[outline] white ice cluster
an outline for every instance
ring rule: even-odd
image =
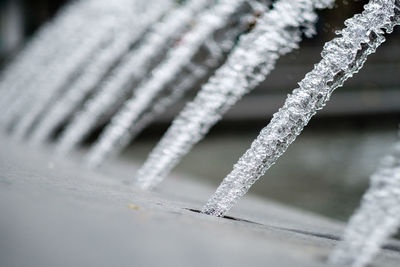
[[[168,48],[174,45],[182,34],[190,28],[191,22],[196,15],[204,9],[208,7],[214,1],[204,0],[188,0],[184,5],[170,12],[160,21],[154,24],[141,41],[138,47],[129,52],[124,58],[122,62],[114,69],[107,80],[103,83],[99,89],[85,104],[82,111],[77,112],[70,123],[60,137],[58,147],[59,151],[65,153],[71,150],[81,142],[90,132],[101,118],[111,110],[122,103],[127,95],[137,83],[143,79],[157,61],[161,61]],[[44,121],[40,131],[36,133],[34,138],[39,142],[44,141],[60,121],[55,120]]]
[[[75,30],[76,23],[80,23],[81,16],[77,16],[77,10],[87,8],[91,2],[89,1],[76,1],[64,8],[60,12],[52,22],[53,23],[48,23],[41,27],[37,34],[34,35],[24,48],[2,72],[0,78],[0,90],[2,97],[0,100],[0,108],[4,108],[5,103],[9,102],[16,90],[16,83],[20,82],[25,79],[39,66],[46,57],[50,57],[56,47],[54,46],[43,46],[43,43],[49,43],[54,39],[58,40],[61,36],[70,36]]]
[[[364,7],[364,11],[345,21],[346,28],[337,33],[341,36],[327,43],[322,52],[322,60],[314,68],[299,84],[299,88],[295,89],[288,97],[284,105],[273,117],[269,125],[262,130],[249,149],[234,166],[233,170],[223,181],[215,193],[210,199],[203,209],[203,213],[222,216],[247,192],[254,182],[262,176],[276,161],[301,132],[315,113],[325,105],[334,89],[342,86],[343,82],[361,69],[369,54],[373,53],[385,41],[384,32],[391,33],[394,26],[400,22],[398,3],[393,0],[372,0]]]
[[[212,59],[208,62],[213,65],[220,60],[223,54],[217,43],[212,41],[215,32],[224,29],[230,24],[232,16],[240,18],[239,14],[244,15],[241,11],[243,6],[247,5],[245,0],[221,0],[212,8],[200,14],[195,23],[193,29],[185,34],[180,41],[179,45],[169,51],[166,59],[151,72],[151,76],[140,84],[135,90],[132,97],[128,100],[114,117],[90,151],[88,157],[88,163],[91,167],[96,166],[103,162],[108,156],[119,152],[124,148],[143,125],[143,114],[148,121],[149,110],[155,110],[151,107],[155,105],[157,113],[164,109],[166,102],[171,102],[171,97],[164,100],[159,97],[171,86],[171,90],[183,91],[182,83],[176,84],[176,80],[180,75],[184,74],[183,86],[194,84],[199,79],[198,74],[194,76],[185,74],[193,72],[190,68],[195,69],[194,73],[202,73],[204,72],[200,68],[211,69],[206,60],[197,67],[195,58],[199,51],[205,46],[211,50]],[[195,78],[193,81],[187,82],[188,79]],[[163,101],[160,106],[159,98]]]
[[[0,79],[0,89],[2,93],[0,100],[0,110],[2,115],[9,105],[14,103],[14,102],[32,78],[39,74],[38,69],[44,68],[48,62],[56,53],[58,49],[65,49],[70,45],[69,41],[72,41],[84,19],[88,23],[92,22],[93,17],[81,15],[94,7],[94,0],[91,1],[78,1],[70,4],[60,12],[52,22],[44,25],[39,31],[17,56],[7,67],[3,72]],[[43,43],[47,44],[45,47]]]
[[[172,6],[172,1],[164,1],[156,8],[148,7],[144,10],[136,10],[136,16],[127,16],[124,23],[121,23],[118,28],[114,30],[116,34],[110,44],[99,51],[97,56],[93,60],[86,69],[83,70],[78,78],[71,83],[67,88],[49,108],[47,105],[41,105],[24,117],[24,119],[16,130],[16,135],[21,137],[25,135],[35,120],[42,114],[39,124],[33,129],[34,131],[31,136],[36,139],[43,139],[67,117],[80,106],[80,105],[91,92],[97,89],[97,86],[101,81],[118,61],[129,52],[130,48],[137,42],[154,22],[159,20]]]
[[[237,46],[230,55],[227,61],[203,87],[194,100],[187,105],[174,121],[172,125],[137,174],[137,182],[140,187],[148,189],[154,187],[164,179],[170,171],[195,144],[202,139],[212,126],[221,119],[222,115],[244,95],[265,79],[266,75],[273,69],[278,58],[296,48],[301,40],[302,28],[305,34],[311,35],[315,32],[313,26],[317,19],[314,9],[319,8],[325,8],[333,3],[333,0],[316,1],[306,0],[297,1],[281,0],[274,4],[273,10],[258,19],[256,26],[251,32],[241,37]]]
[[[107,25],[109,28],[109,32],[101,38],[107,43],[101,45],[96,51],[92,58],[83,64],[84,68],[80,69],[78,77],[70,82],[71,76],[65,75],[55,75],[56,78],[54,83],[50,83],[42,89],[41,97],[36,99],[33,107],[29,109],[19,121],[15,128],[14,136],[18,138],[23,138],[30,129],[35,121],[45,110],[47,114],[55,114],[61,116],[76,108],[76,103],[80,103],[83,98],[96,86],[107,73],[112,66],[117,63],[119,59],[127,53],[132,45],[137,42],[146,30],[166,12],[172,5],[172,0],[157,2],[157,8],[141,4],[137,5],[125,0],[119,0],[118,10],[114,17]],[[79,71],[80,60],[77,65],[71,65],[72,68],[78,66]],[[41,121],[46,121],[49,119],[45,117]],[[86,50],[91,54],[93,51]]]
[[[5,128],[9,128],[14,129],[21,122],[25,115],[29,117],[51,101],[56,94],[81,73],[82,69],[86,68],[103,48],[109,45],[114,35],[114,31],[118,29],[121,24],[129,23],[135,15],[136,5],[132,2],[128,0],[118,0],[111,3],[108,1],[95,1],[92,7],[85,10],[80,10],[79,13],[85,20],[75,28],[75,33],[71,39],[63,40],[57,48],[57,53],[53,54],[47,63],[43,68],[39,68],[34,77],[25,84],[20,85],[24,88],[18,88],[18,98],[11,105],[2,116],[1,122]]]

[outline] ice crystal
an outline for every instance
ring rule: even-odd
[[[265,79],[266,75],[273,69],[278,58],[296,48],[301,39],[301,32],[300,27],[304,28],[306,33],[311,35],[314,31],[313,25],[317,19],[314,9],[329,6],[334,1],[298,1],[282,0],[275,3],[273,9],[259,18],[255,27],[251,32],[241,37],[237,46],[224,64],[201,90],[194,100],[187,105],[174,121],[172,125],[137,174],[137,183],[143,188],[149,188],[153,187],[163,180],[184,155],[188,153],[195,144],[200,141],[213,125],[221,119],[222,115],[244,95]]]
[[[57,124],[60,120],[62,120],[73,112],[91,91],[95,90],[97,85],[110,70],[129,50],[131,46],[137,42],[150,25],[156,21],[170,8],[172,3],[169,1],[163,1],[164,5],[158,5],[157,8],[150,8],[144,11],[136,11],[137,16],[127,16],[127,20],[119,25],[115,30],[117,34],[108,46],[99,51],[97,55],[86,69],[84,69],[79,77],[71,83],[55,102],[48,107],[42,104],[38,105],[27,114],[20,123],[16,131],[17,138],[25,135],[32,126],[32,125],[39,117],[41,124],[38,125],[40,131],[40,127]]]
[[[110,33],[109,43],[97,51],[96,54],[73,82],[64,89],[67,76],[59,75],[65,80],[57,78],[55,84],[49,84],[52,86],[47,88],[47,92],[37,99],[35,105],[23,117],[16,126],[15,136],[21,138],[25,135],[35,121],[43,112],[56,114],[60,116],[70,112],[76,107],[76,103],[80,103],[80,100],[85,97],[90,90],[94,88],[102,78],[109,70],[123,55],[127,53],[131,45],[135,43],[143,34],[149,26],[159,19],[171,6],[172,1],[163,1],[158,4],[156,8],[147,6],[144,10],[123,0],[120,4],[121,9],[113,21],[116,21],[109,24],[113,34]],[[66,94],[61,96],[59,101],[55,101],[55,110],[51,109],[47,112],[48,106],[61,90],[67,90]],[[42,119],[47,121],[47,118]]]
[[[171,6],[171,1],[165,1],[164,4],[155,8],[150,8],[145,12],[141,12],[135,19],[136,23],[124,23],[117,32],[118,35],[110,46],[105,49],[101,53],[92,63],[90,67],[76,80],[69,86],[69,90],[57,100],[41,119],[39,124],[33,134],[33,140],[37,143],[43,142],[59,124],[63,122],[74,110],[78,108],[87,95],[96,89],[99,83],[117,61],[128,54],[130,47],[141,37],[148,27],[160,18]],[[22,134],[25,133],[29,124],[33,122],[35,113],[27,120],[25,128],[21,127]],[[113,72],[111,75],[112,79],[117,76]],[[112,99],[116,96],[112,94]],[[102,108],[107,110],[107,106]],[[122,68],[116,68],[119,70]]]
[[[62,90],[74,79],[80,76],[83,70],[90,65],[97,56],[99,51],[109,46],[115,35],[114,32],[122,24],[129,23],[135,15],[137,6],[132,2],[128,0],[120,0],[106,3],[101,2],[80,15],[87,16],[92,13],[97,15],[97,20],[83,25],[76,35],[72,40],[66,40],[66,44],[61,47],[54,59],[51,59],[45,68],[41,68],[37,76],[25,85],[25,89],[19,92],[20,95],[12,106],[7,110],[3,124],[8,128],[12,128],[16,125],[25,125],[24,118],[31,117],[39,111],[51,101]]]
[[[399,22],[399,9],[394,0],[372,0],[364,7],[364,11],[345,21],[346,27],[339,32],[340,36],[325,44],[322,54],[322,59],[314,68],[299,84],[299,88],[295,89],[288,97],[284,105],[273,117],[268,126],[263,129],[247,151],[234,166],[233,170],[223,181],[215,193],[210,199],[203,209],[203,213],[222,216],[248,191],[252,184],[262,176],[276,161],[301,132],[315,113],[324,106],[329,99],[334,89],[342,86],[345,81],[361,69],[369,54],[374,53],[379,46],[385,41],[384,35],[385,31],[390,33]]]
[[[94,8],[96,1],[93,0],[89,1],[80,1],[74,2],[63,9],[54,21],[43,26],[33,38],[4,71],[0,79],[0,86],[2,93],[2,97],[0,100],[0,105],[1,115],[5,112],[26,89],[26,85],[38,76],[48,65],[50,60],[57,55],[57,49],[66,49],[72,44],[69,42],[75,40],[75,36],[82,32],[81,25],[85,22],[89,24],[94,20],[89,11]],[[101,5],[104,3],[100,2],[96,4]]]
[[[205,0],[198,1],[192,0],[186,2],[182,7],[175,10],[168,14],[159,22],[153,25],[149,33],[145,35],[138,48],[134,49],[126,55],[122,63],[115,69],[107,80],[102,85],[98,92],[89,99],[81,112],[78,112],[62,134],[59,141],[58,150],[66,153],[78,145],[81,140],[85,138],[92,128],[96,126],[98,120],[108,112],[123,102],[125,97],[136,83],[144,78],[156,61],[161,61],[163,55],[169,47],[174,45],[174,44],[182,34],[190,28],[191,22],[198,12],[210,5],[213,1]],[[47,137],[58,122],[50,120],[43,125],[40,130],[35,135],[35,139],[40,142]]]
[[[160,109],[165,103],[160,105],[158,96],[163,94],[170,86],[172,90],[183,91],[187,89],[185,84],[193,84],[198,78],[197,74],[192,75],[193,69],[193,65],[198,74],[197,68],[210,68],[209,64],[214,64],[219,61],[222,55],[222,50],[212,39],[215,32],[225,29],[230,25],[231,17],[239,17],[243,14],[242,7],[247,5],[246,1],[242,0],[224,0],[219,2],[215,7],[202,13],[197,20],[193,29],[183,36],[180,41],[180,45],[169,51],[166,59],[152,71],[151,77],[136,88],[131,99],[128,100],[106,128],[98,141],[91,150],[88,157],[88,164],[91,166],[96,166],[102,162],[109,154],[117,153],[127,145],[139,128],[136,128],[137,122],[141,122],[137,127],[142,127],[141,117],[144,115],[148,118],[147,113],[148,109],[158,102],[155,108]],[[211,56],[197,64],[195,57],[204,45],[209,48]],[[185,73],[189,73],[190,77],[196,78],[193,81],[180,83],[176,86],[176,80],[180,74],[184,74],[183,76],[186,81]],[[233,41],[235,34],[229,34]],[[236,26],[233,31],[237,32]],[[173,99],[169,99],[165,101],[170,101]]]

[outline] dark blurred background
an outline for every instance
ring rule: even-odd
[[[346,219],[358,205],[360,197],[368,185],[369,175],[373,172],[382,156],[388,151],[395,140],[400,116],[400,36],[398,28],[375,54],[371,56],[363,70],[336,91],[327,107],[314,118],[304,132],[279,161],[252,189],[253,193],[323,214],[337,219]],[[286,96],[319,60],[323,44],[334,37],[334,32],[344,26],[343,21],[361,10],[366,1],[338,0],[334,8],[330,10],[321,11],[317,37],[303,41],[299,50],[282,58],[267,80],[229,112],[223,121],[212,130],[208,137],[193,150],[178,167],[177,171],[215,185],[231,170],[232,166],[249,146],[262,127],[266,125],[274,112],[282,105]],[[4,66],[41,25],[53,17],[59,8],[67,2],[58,0],[0,0],[0,62]],[[122,156],[122,160],[133,160],[142,161],[167,128],[171,120],[183,106],[183,100],[160,118],[140,136]],[[195,94],[195,90],[187,96],[186,101],[191,99]]]

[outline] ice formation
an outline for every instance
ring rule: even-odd
[[[16,95],[15,100],[7,104],[6,112],[0,114],[0,121],[4,128],[8,129],[12,127],[18,120],[32,105],[37,103],[42,94],[47,95],[52,87],[52,84],[64,82],[65,78],[77,72],[76,69],[88,59],[92,56],[93,50],[101,46],[101,41],[110,27],[105,26],[110,26],[112,19],[111,15],[117,10],[111,8],[111,10],[104,10],[106,6],[105,2],[101,1],[96,4],[94,4],[86,9],[79,10],[79,15],[84,18],[85,23],[79,18],[77,24],[73,23],[71,25],[73,33],[68,39],[60,38],[64,41],[59,42],[58,52],[54,54],[41,66],[36,66],[35,62],[29,67],[37,69],[32,77],[20,84],[16,90]],[[99,30],[93,31],[95,24],[95,16],[97,12],[103,16],[102,22]],[[54,74],[49,77],[49,73]]]
[[[79,28],[83,22],[83,18],[87,22],[91,21],[91,16],[86,17],[81,15],[93,7],[95,0],[87,1],[78,1],[70,4],[60,12],[52,22],[43,26],[39,31],[3,72],[0,79],[0,89],[2,93],[2,98],[0,98],[0,114],[4,114],[4,111],[8,109],[9,105],[14,103],[28,82],[36,76],[40,74],[40,70],[45,67],[50,59],[56,55],[58,49],[63,48],[66,41],[74,39],[77,33],[79,33]],[[47,44],[45,47],[43,43]]]
[[[130,47],[136,43],[148,28],[173,6],[171,1],[163,1],[155,8],[153,7],[144,9],[136,7],[136,12],[130,12],[125,15],[121,15],[122,21],[114,28],[115,36],[107,46],[98,51],[96,56],[88,66],[83,70],[78,78],[72,82],[54,103],[50,103],[52,99],[50,94],[47,101],[41,100],[29,113],[25,115],[16,128],[15,135],[22,138],[28,131],[39,117],[41,122],[47,124],[52,123],[53,120],[61,120],[75,110],[79,105],[91,91],[96,89],[96,87],[102,79],[117,62],[129,51]]]
[[[314,68],[299,84],[299,88],[295,89],[288,97],[284,105],[273,117],[268,126],[263,129],[247,151],[234,166],[232,172],[226,177],[205,206],[202,211],[207,214],[222,216],[248,191],[252,184],[266,172],[286,150],[319,109],[322,109],[331,96],[333,90],[343,85],[344,81],[360,70],[367,59],[368,55],[375,52],[378,47],[385,41],[384,32],[391,33],[393,29],[400,21],[398,0],[382,0],[371,0],[364,8],[363,12],[345,21],[346,28],[337,33],[342,35],[325,44],[322,53],[322,60]]]
[[[188,153],[195,144],[200,141],[214,124],[221,119],[222,115],[244,95],[265,79],[266,75],[273,69],[278,58],[296,48],[301,39],[302,32],[299,27],[304,27],[306,35],[311,35],[315,32],[313,26],[318,17],[313,10],[317,8],[324,8],[332,4],[333,0],[315,1],[306,0],[298,1],[282,0],[275,3],[273,9],[257,20],[256,26],[251,32],[241,37],[237,46],[224,64],[201,90],[194,100],[187,105],[174,121],[172,125],[137,174],[137,183],[140,187],[148,189],[153,187],[163,180],[184,155]]]
[[[95,90],[94,95],[76,115],[62,137],[59,146],[59,151],[68,151],[81,141],[102,117],[120,105],[131,92],[133,85],[140,85],[114,118],[88,156],[90,165],[97,165],[110,153],[119,151],[156,116],[182,96],[184,92],[220,65],[235,44],[234,39],[244,31],[242,16],[252,10],[248,5],[256,5],[254,1],[236,0],[190,0],[158,21],[171,8],[172,0],[150,0],[151,4],[126,0],[111,1],[87,0],[75,2],[63,11],[53,23],[46,25],[0,77],[0,123],[7,129],[15,128],[16,136],[24,136],[40,116],[44,116],[33,135],[33,141],[42,142]],[[302,33],[312,36],[317,15],[314,10],[330,6],[334,0],[280,0],[275,2],[272,10],[259,18],[253,30],[242,36],[225,63],[201,90],[194,100],[185,107],[138,173],[136,183],[144,189],[152,188],[162,181],[179,161],[242,96],[250,91],[270,73],[279,57],[297,48]],[[332,92],[361,69],[369,54],[373,53],[385,41],[384,34],[392,32],[394,26],[400,24],[400,0],[370,0],[363,12],[346,21],[340,36],[325,44],[321,60],[288,97],[283,107],[278,111],[234,167],[205,206],[201,212],[222,217],[276,161],[301,132],[315,113],[324,107]],[[400,140],[389,155],[384,158],[379,169],[371,176],[371,186],[364,196],[360,208],[351,219],[342,241],[331,256],[329,262],[341,266],[362,267],[369,263],[387,238],[394,234],[400,223]],[[130,52],[131,46],[143,36],[143,40]],[[47,115],[45,109],[56,99]],[[144,34],[153,22],[150,32]],[[151,75],[145,75],[152,69]]]
[[[361,207],[351,218],[344,235],[344,239],[335,250],[330,257],[330,262],[340,266],[345,266],[362,267],[369,263],[378,252],[383,243],[392,235],[396,233],[400,224],[400,140],[395,145],[391,154],[384,157],[379,168],[371,177],[371,183],[370,187],[362,199]]]
[[[22,121],[25,116],[30,117],[56,97],[58,93],[74,79],[78,77],[85,68],[97,57],[98,53],[108,46],[113,39],[115,30],[122,24],[126,23],[135,15],[136,5],[128,0],[120,0],[112,2],[106,1],[104,2],[100,1],[91,8],[80,14],[87,17],[93,16],[93,21],[84,24],[72,40],[66,40],[59,49],[55,57],[50,60],[49,64],[43,68],[39,69],[38,75],[28,83],[24,85],[24,89],[20,91],[20,95],[17,99],[7,111],[5,115],[6,119],[2,123],[7,129],[12,129]]]
[[[35,103],[22,117],[17,123],[14,135],[18,138],[23,138],[35,121],[44,111],[52,113],[53,112],[64,113],[74,108],[74,101],[78,101],[88,94],[88,92],[96,86],[101,79],[109,70],[123,55],[127,53],[131,45],[135,43],[143,34],[149,26],[159,19],[171,6],[172,1],[162,1],[156,5],[158,7],[140,4],[134,4],[130,1],[124,0],[119,0],[114,16],[102,26],[106,33],[99,34],[100,39],[94,38],[94,45],[101,44],[101,46],[91,51],[84,48],[84,45],[78,49],[86,51],[87,56],[94,52],[88,60],[84,53],[75,63],[71,65],[71,74],[83,62],[84,66],[81,70],[77,78],[73,80],[71,85],[67,85],[70,78],[68,68],[63,66],[64,75],[55,74],[56,80],[43,88],[38,98],[36,98]],[[47,110],[52,101],[56,105],[56,110]],[[60,93],[66,90],[65,95],[61,95],[59,101],[55,101]]]
[[[176,86],[176,80],[179,75],[191,72],[191,68],[197,69],[196,62],[196,56],[204,44],[210,50],[211,58],[210,57],[198,68],[210,68],[210,64],[214,64],[219,61],[222,56],[223,52],[216,42],[213,43],[213,34],[217,31],[227,28],[232,16],[240,18],[239,14],[244,15],[240,11],[244,5],[247,5],[245,0],[221,0],[211,9],[200,14],[193,29],[183,36],[179,44],[176,48],[169,51],[166,59],[152,71],[152,76],[141,83],[135,90],[133,96],[125,103],[121,109],[114,117],[90,151],[88,157],[88,162],[89,166],[97,166],[109,155],[117,153],[127,145],[138,128],[135,127],[143,114],[150,108],[168,88],[182,90],[182,83]],[[231,35],[233,40],[235,35]],[[197,79],[197,75],[192,77]],[[142,127],[141,123],[138,127]]]
[[[78,8],[86,8],[80,6],[89,3],[89,1],[77,1],[62,10],[56,17],[52,23],[49,23],[43,26],[39,31],[17,56],[13,60],[1,74],[0,79],[0,92],[3,94],[7,94],[15,90],[14,83],[21,80],[16,78],[25,77],[28,70],[24,67],[31,66],[33,60],[38,63],[47,55],[52,53],[49,50],[54,50],[54,46],[43,48],[42,42],[50,41],[51,39],[59,37],[60,33],[58,30],[61,30],[65,34],[69,34],[68,29],[70,25],[69,20],[75,19]],[[4,95],[0,100],[0,104],[5,103]]]
[[[84,105],[83,110],[74,115],[72,122],[66,128],[59,140],[58,150],[66,153],[75,147],[83,139],[105,114],[123,102],[125,97],[139,81],[143,79],[156,62],[160,60],[170,46],[173,46],[180,36],[189,28],[194,16],[202,10],[213,3],[213,1],[207,0],[188,0],[182,7],[172,11],[163,19],[159,22],[153,25],[149,33],[145,35],[138,48],[134,49],[126,55],[121,64],[115,68],[109,77],[102,85],[96,94],[93,95]],[[45,120],[34,135],[34,141],[41,142],[47,138],[50,133],[61,121],[54,115]]]

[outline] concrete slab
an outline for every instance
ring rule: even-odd
[[[335,244],[343,229],[343,224],[306,212],[298,210],[276,203],[248,196],[232,211],[229,218],[216,218],[196,213],[215,189],[174,173],[156,192],[144,192],[131,187],[128,183],[135,171],[135,165],[118,162],[110,163],[97,172],[86,170],[79,165],[80,155],[76,154],[69,159],[56,159],[48,153],[0,138],[0,266],[162,266],[326,266],[324,260]],[[374,266],[398,266],[400,259],[400,244],[396,241],[391,241],[375,261]]]

